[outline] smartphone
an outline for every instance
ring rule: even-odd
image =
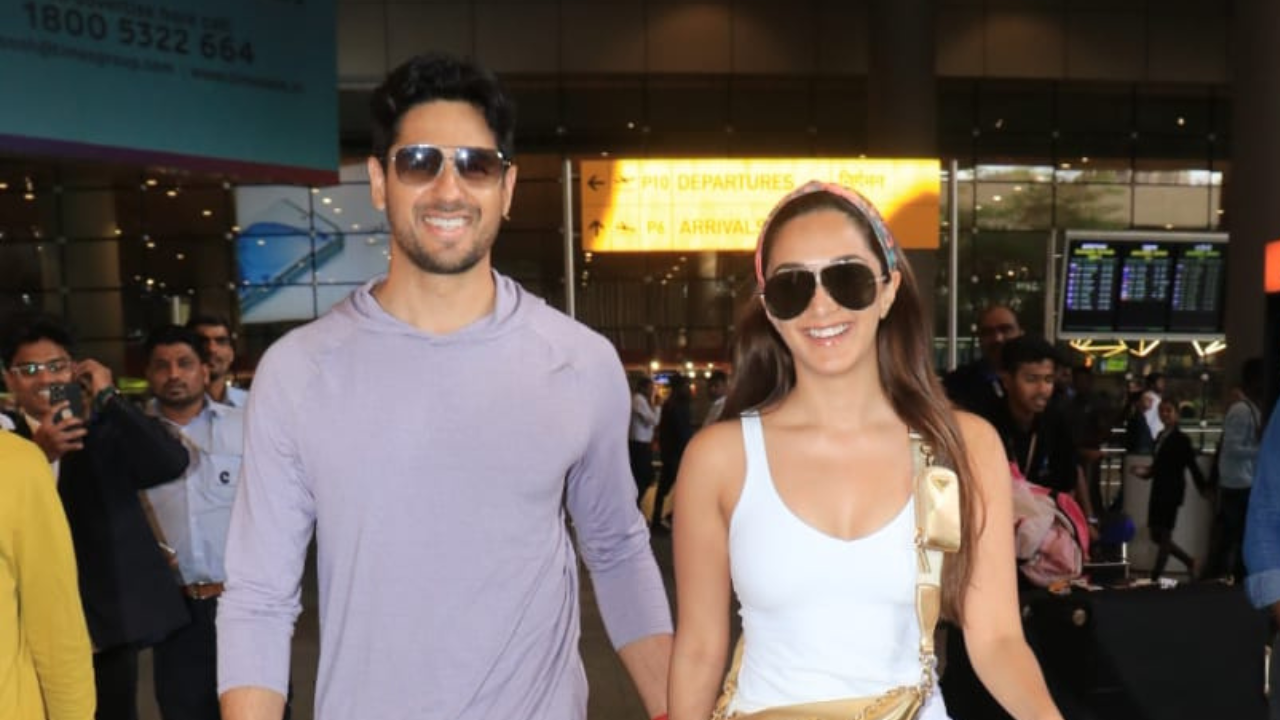
[[[61,422],[66,416],[72,416],[83,419],[85,417],[82,387],[77,383],[56,383],[49,386],[48,393],[50,405],[55,406],[65,401],[69,403],[68,407],[62,409],[52,418],[55,423]]]

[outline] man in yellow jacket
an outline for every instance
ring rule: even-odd
[[[78,588],[75,560],[68,526],[47,458],[35,445],[8,432],[0,431],[0,717],[9,720],[89,720],[94,716],[95,698],[91,648]]]

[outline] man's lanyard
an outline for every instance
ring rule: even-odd
[[[1032,433],[1022,471],[1024,478],[1031,480],[1030,472],[1032,465],[1032,460],[1035,452],[1038,436],[1038,430]]]

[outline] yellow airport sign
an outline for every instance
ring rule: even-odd
[[[758,233],[769,211],[789,191],[810,180],[833,182],[857,189],[879,209],[901,247],[933,249],[939,246],[939,206],[940,162],[936,159],[877,159],[809,158],[801,159],[727,159],[583,160],[580,171],[583,249],[592,252],[753,251]]]

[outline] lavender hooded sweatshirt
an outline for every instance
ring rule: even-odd
[[[291,635],[300,609],[300,583],[307,546],[314,530],[318,548],[321,643],[316,703],[316,720],[491,720],[495,718],[570,720],[585,718],[587,686],[580,656],[578,572],[565,510],[596,591],[607,631],[615,647],[671,629],[669,608],[637,502],[626,449],[630,394],[618,357],[609,342],[496,273],[495,313],[447,336],[426,334],[386,314],[371,295],[373,280],[317,321],[291,332],[268,350],[257,371],[248,407],[244,461],[226,550],[227,588],[218,609],[219,692],[245,685],[287,690]]]

